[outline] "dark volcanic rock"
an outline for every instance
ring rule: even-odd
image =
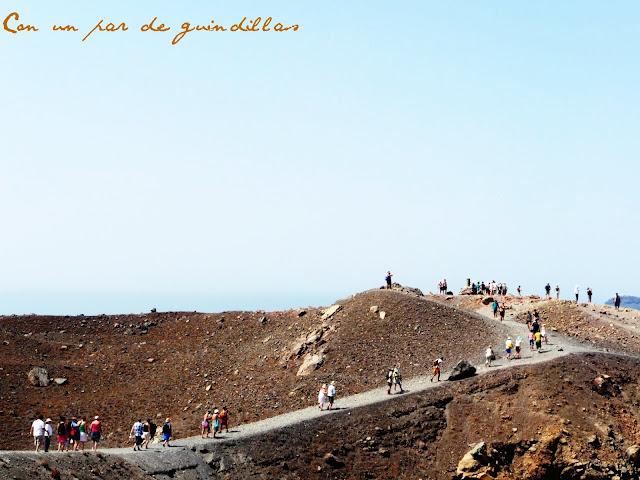
[[[448,380],[451,381],[458,380],[471,377],[476,374],[476,368],[469,362],[465,360],[460,360],[455,366],[449,376]]]

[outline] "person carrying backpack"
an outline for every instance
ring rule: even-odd
[[[64,452],[68,439],[68,434],[66,421],[64,416],[61,416],[57,428],[57,432],[58,452]]]
[[[390,395],[391,393],[391,389],[393,382],[393,369],[391,368],[389,368],[387,372],[386,379],[388,387],[387,393]]]
[[[433,379],[437,377],[437,380],[439,383],[440,379],[441,371],[441,367],[443,363],[443,358],[438,358],[433,361],[433,365],[432,376],[430,380],[433,383]]]
[[[498,317],[497,316],[498,309],[499,305],[497,301],[498,300],[494,300],[492,304],[492,309],[494,318]]]
[[[166,419],[163,425],[162,430],[163,446],[165,447],[169,447],[169,440],[171,439],[172,435],[172,427],[171,423],[170,418],[166,418]]]
[[[404,392],[402,385],[402,377],[399,368],[399,366],[395,366],[393,370],[393,375],[394,393],[397,389],[397,387],[400,387],[400,393]]]

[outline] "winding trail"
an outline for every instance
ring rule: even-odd
[[[309,421],[320,417],[355,408],[392,400],[402,395],[397,394],[387,395],[386,386],[345,397],[338,397],[335,405],[338,409],[330,411],[321,411],[315,406],[287,413],[259,421],[234,427],[230,433],[221,435],[216,439],[203,439],[197,436],[171,441],[172,448],[163,447],[159,444],[154,444],[147,450],[140,452],[134,452],[131,447],[100,449],[99,453],[121,457],[127,461],[138,465],[150,474],[168,468],[178,457],[175,453],[187,449],[196,450],[201,449],[214,450],[216,445],[227,442],[236,441],[264,434],[271,431]],[[508,368],[551,361],[571,354],[593,352],[606,353],[605,349],[596,348],[550,331],[550,344],[544,345],[542,353],[531,351],[528,346],[526,325],[510,320],[516,313],[509,314],[503,323],[493,318],[488,307],[475,312],[464,309],[430,297],[424,300],[433,301],[491,323],[501,323],[508,331],[513,339],[520,335],[523,340],[522,358],[517,360],[509,360],[499,357],[490,368],[483,365],[477,366],[477,376]],[[430,382],[429,376],[419,376],[404,381],[405,394],[422,392],[439,386],[444,382]],[[13,454],[27,455],[35,458],[43,456],[30,451],[14,452],[0,452],[3,457]],[[494,349],[499,356],[503,350],[503,344]],[[445,365],[445,372],[453,366]],[[82,453],[68,453],[73,456]]]

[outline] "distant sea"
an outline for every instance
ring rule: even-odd
[[[345,296],[344,294],[319,293],[275,294],[188,294],[155,294],[151,293],[131,294],[88,294],[84,293],[72,294],[22,294],[14,294],[0,293],[0,315],[23,314],[60,315],[83,315],[145,313],[154,308],[159,312],[168,311],[193,311],[208,312],[265,310],[272,311],[285,310],[299,307],[326,306]]]
[[[621,307],[630,308],[640,310],[640,297],[623,295],[621,297]],[[612,298],[604,302],[608,305],[614,305],[614,299]]]

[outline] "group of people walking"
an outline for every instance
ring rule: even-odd
[[[92,441],[92,450],[96,451],[102,435],[102,425],[99,416],[95,416],[93,421],[89,424],[84,417],[78,418],[74,416],[70,419],[61,416],[55,427],[51,418],[44,419],[44,415],[38,415],[31,425],[30,432],[34,439],[35,452],[42,450],[49,453],[52,443],[54,437],[58,452],[71,451],[84,451],[85,445],[88,441]]]
[[[157,430],[157,425],[150,419],[146,419],[143,423],[142,419],[137,419],[130,430],[129,439],[134,441],[134,445],[133,450],[136,451],[142,450],[142,447],[148,449],[149,444],[153,442],[155,438]],[[173,435],[173,429],[170,418],[166,418],[162,427],[162,443],[163,447],[170,447],[169,442]]]
[[[216,438],[216,435],[224,429],[228,434],[229,412],[226,406],[222,406],[222,411],[214,407],[212,412],[211,410],[207,410],[201,423],[201,438],[209,438],[209,436],[213,431],[213,438]]]
[[[330,410],[334,408],[334,404],[336,396],[336,390],[335,381],[332,381],[328,384],[322,384],[319,390],[318,395],[318,406],[321,411],[325,409]]]

